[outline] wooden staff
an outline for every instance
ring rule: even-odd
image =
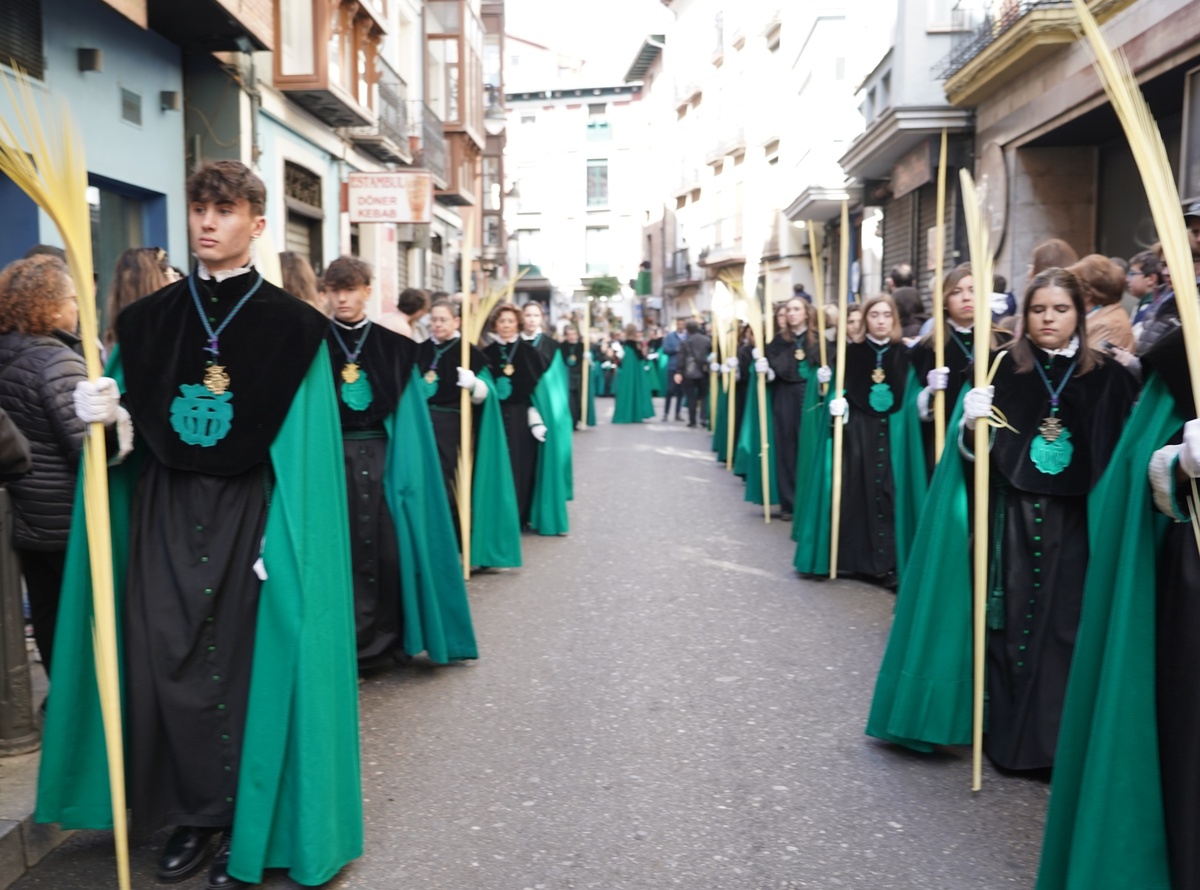
[[[985,657],[986,647],[986,610],[989,548],[990,438],[991,425],[986,417],[976,422],[974,433],[975,473],[973,586],[974,590],[974,655],[972,791],[979,791],[981,787]],[[980,207],[974,181],[969,171],[961,169],[960,179],[973,278],[977,283],[992,281],[992,257],[988,239],[988,228]],[[977,311],[974,326],[974,387],[988,386],[991,331],[991,307],[983,306],[988,311]]]
[[[464,578],[469,581],[471,576],[472,481],[473,466],[472,461],[473,415],[470,389],[462,388],[460,395],[460,443],[456,491],[462,541],[462,559]],[[473,247],[472,216],[464,211],[461,261],[462,305],[460,316],[460,366],[470,369],[471,365],[471,344],[467,332],[472,329],[471,320],[472,251]]]
[[[844,397],[844,383],[846,362],[849,283],[849,225],[848,202],[842,201],[839,267],[839,309],[837,335],[837,362],[834,398]],[[833,444],[832,495],[829,578],[836,579],[839,547],[842,491],[842,463],[844,439],[844,418],[835,418],[833,422]]]
[[[945,339],[943,279],[944,275],[945,225],[945,202],[947,163],[947,129],[942,128],[937,183],[936,232],[933,306],[935,361],[935,367],[942,368],[945,364]],[[944,448],[946,428],[945,390],[936,390],[933,394],[934,442],[935,463],[939,460]]]
[[[816,312],[816,323],[819,341],[820,361],[823,367],[828,367],[826,335],[825,334],[824,289],[822,255],[822,247],[818,230],[814,222],[810,219],[807,223],[810,254],[814,284],[814,308]],[[821,384],[821,394],[825,395],[828,390],[828,384]]]
[[[34,92],[25,74],[18,69],[14,86],[6,76],[5,87],[15,117],[12,124],[0,117],[0,169],[52,219],[63,240],[78,299],[80,332],[88,376],[93,381],[103,375],[98,346],[98,321],[94,291],[90,219],[86,197],[87,168],[82,145],[65,104],[59,107],[56,125],[47,132],[38,112]],[[107,757],[118,881],[121,890],[130,888],[124,752],[114,590],[106,444],[103,423],[89,423],[82,460],[84,501],[92,585],[94,661]],[[19,144],[17,132],[25,137],[26,149]]]
[[[582,355],[581,402],[580,411],[583,430],[587,428],[588,412],[588,397],[590,376],[589,371],[590,355],[590,331],[591,315],[590,308],[591,296],[586,296],[585,300],[583,322],[581,331]]]

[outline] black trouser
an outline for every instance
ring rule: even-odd
[[[669,369],[667,388],[665,396],[664,409],[664,419],[669,418],[672,399],[674,397],[676,405],[675,411],[677,418],[683,406],[687,381],[681,384],[675,382],[675,372]]]
[[[697,423],[697,410],[699,409],[701,423],[707,423],[707,412],[706,393],[708,380],[706,376],[694,379],[684,378],[683,389],[687,404],[688,412],[688,427],[695,427]]]
[[[55,632],[67,550],[37,550],[17,549],[21,567],[27,589],[34,635],[45,671],[50,675]]]

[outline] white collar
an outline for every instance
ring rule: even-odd
[[[197,258],[197,273],[200,278],[204,280],[213,280],[219,283],[224,281],[250,272],[254,270],[254,266],[253,259],[244,266],[226,270],[219,270],[211,273],[205,263]]]
[[[369,317],[365,316],[358,322],[351,324],[344,323],[335,318],[331,318],[331,321],[338,326],[345,330],[358,330],[370,323]]]
[[[973,326],[960,326],[951,319],[947,317],[947,322],[953,330],[961,334],[969,333],[973,331]]]
[[[1061,356],[1065,358],[1071,358],[1075,356],[1079,348],[1080,344],[1078,336],[1073,336],[1068,345],[1060,349],[1054,350],[1041,349],[1050,357]],[[1036,345],[1031,339],[1030,341],[1035,347]]]
[[[496,342],[501,343],[507,345],[517,342],[520,338],[519,336],[513,337],[512,339],[506,340],[497,334],[493,334]]]
[[[892,345],[892,341],[889,339],[880,340],[869,334],[867,334],[865,339],[878,346]]]
[[[431,334],[429,339],[436,345],[440,345],[459,339],[460,335],[457,331],[451,336],[444,341]]]
[[[541,336],[541,332],[530,334],[523,332],[520,335],[521,339],[525,340],[530,341],[534,340]]]

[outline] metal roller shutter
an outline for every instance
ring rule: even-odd
[[[921,268],[923,263],[914,262],[914,247],[913,216],[916,205],[916,193],[910,193],[900,198],[894,200],[883,207],[883,238],[882,275],[886,276],[893,267],[901,263],[910,263],[916,268]],[[871,296],[882,291],[882,281],[864,283],[864,294]]]

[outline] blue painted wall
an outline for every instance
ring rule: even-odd
[[[143,222],[145,246],[166,246],[174,264],[186,268],[188,259],[184,197],[186,170],[183,113],[160,109],[160,92],[183,90],[181,49],[153,32],[141,28],[98,0],[42,0],[46,64],[45,88],[68,103],[78,130],[83,134],[88,169],[94,184],[146,201]],[[62,243],[52,222],[42,213],[36,229],[22,234],[29,225],[29,212],[18,200],[12,203],[5,185],[0,185],[0,216],[16,208],[16,220],[0,228],[0,263],[20,255],[32,242]],[[142,126],[122,121],[121,91],[123,87],[142,96]],[[82,47],[101,49],[103,56],[103,71],[82,73],[78,70],[77,50]],[[0,107],[7,109],[7,99],[0,90]]]

